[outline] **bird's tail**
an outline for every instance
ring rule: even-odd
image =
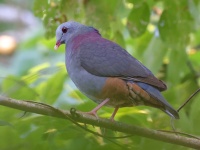
[[[146,105],[148,105],[159,108],[160,109],[170,116],[175,119],[179,119],[179,115],[177,111],[174,109],[172,107],[165,99],[161,94],[159,90],[145,83],[140,82],[136,82],[138,83],[134,83],[136,84],[140,87],[150,95],[150,97],[152,97],[148,102],[147,100]]]
[[[170,116],[175,119],[179,119],[179,115],[177,111],[172,108],[171,106],[166,106],[165,104],[165,109],[160,109]]]

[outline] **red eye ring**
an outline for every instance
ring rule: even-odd
[[[66,28],[65,26],[62,28],[62,32],[65,33],[67,32],[68,28]]]

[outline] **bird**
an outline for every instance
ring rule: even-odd
[[[161,92],[167,89],[166,83],[156,78],[151,71],[119,45],[116,43],[102,37],[98,30],[96,28],[73,21],[68,21],[59,25],[56,30],[56,43],[54,49],[58,49],[61,44],[65,44],[65,62],[67,71],[69,76],[79,90],[89,98],[98,104],[95,108],[90,111],[85,113],[98,117],[97,112],[102,106],[114,107],[114,111],[109,119],[113,120],[119,108],[126,107],[132,107],[142,105],[158,108],[174,119],[179,119],[179,114],[167,101],[162,95]]]

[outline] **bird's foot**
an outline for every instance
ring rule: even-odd
[[[114,122],[114,118],[119,108],[120,107],[116,107],[113,113],[112,112],[112,116],[110,118],[111,122]]]
[[[81,112],[84,114],[92,115],[93,116],[97,118],[95,119],[99,119],[99,118],[97,114],[97,111],[91,110],[93,111],[85,112]]]
[[[88,112],[82,112],[84,113],[95,116],[98,120],[99,118],[97,114],[97,111],[103,106],[111,99],[108,98],[103,101],[96,107],[92,110]]]

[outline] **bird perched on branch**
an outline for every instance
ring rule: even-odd
[[[145,105],[157,108],[163,111],[171,117],[177,119],[179,118],[177,111],[173,109],[170,105],[161,94],[160,92],[167,89],[166,85],[160,80],[155,77],[149,69],[148,69],[136,59],[133,57],[125,50],[117,44],[102,37],[101,36],[97,29],[92,27],[83,25],[77,22],[72,21],[68,21],[58,26],[56,33],[56,37],[57,41],[55,47],[56,50],[61,44],[66,44],[66,52],[65,57],[66,67],[69,75],[72,80],[80,91],[88,97],[94,101],[99,104],[96,108],[86,113],[93,115],[97,117],[97,111],[104,105],[116,108],[115,109],[110,119],[113,120],[115,115],[120,107],[129,107],[141,105]]]

